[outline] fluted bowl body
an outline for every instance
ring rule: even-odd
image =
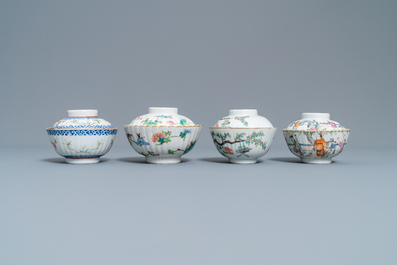
[[[297,130],[290,130],[284,129],[283,134],[289,149],[293,154],[301,158],[304,163],[327,164],[332,162],[332,158],[342,153],[346,145],[350,133],[350,129],[336,130],[307,131]]]
[[[117,128],[97,129],[58,129],[48,128],[47,133],[56,152],[67,159],[66,162],[79,164],[80,163],[95,163],[99,162],[99,158],[107,153],[111,148],[117,133]]]
[[[181,160],[181,156],[188,153],[195,145],[198,139],[202,127],[201,125],[172,127],[164,126],[143,126],[125,125],[124,128],[129,142],[133,149],[138,153],[146,157],[146,162],[158,164],[166,164],[179,163]]]

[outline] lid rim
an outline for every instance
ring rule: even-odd
[[[214,126],[208,128],[213,129],[219,129],[223,130],[232,129],[247,129],[245,130],[254,129],[277,129],[277,127],[212,127]]]
[[[117,127],[103,128],[61,128],[47,127],[46,130],[111,130],[118,129]]]

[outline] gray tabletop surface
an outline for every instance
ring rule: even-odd
[[[0,187],[0,264],[215,264],[397,264],[397,213],[396,209],[397,195],[396,152],[391,149],[348,148],[329,165],[314,165],[302,164],[285,148],[274,148],[255,165],[231,165],[212,147],[199,145],[178,165],[148,165],[129,147],[112,149],[97,165],[69,165],[48,146],[26,147],[2,147],[0,153],[1,168]]]

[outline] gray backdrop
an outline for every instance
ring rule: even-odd
[[[231,108],[255,108],[278,128],[274,146],[285,146],[281,131],[291,122],[300,118],[301,112],[329,112],[334,120],[353,130],[349,146],[396,146],[395,141],[384,141],[397,127],[394,116],[397,92],[397,1],[202,1],[0,1],[0,54],[1,120],[8,129],[2,130],[1,145],[49,145],[45,129],[66,115],[66,109],[94,108],[99,110],[99,115],[121,129],[137,116],[146,113],[149,106],[176,106],[181,114],[204,126],[199,145],[212,145],[207,127],[211,126]],[[128,145],[124,135],[119,134],[115,146]],[[368,135],[375,136],[375,140],[368,141]],[[380,128],[369,132],[368,127]]]
[[[397,211],[396,144],[393,134],[396,130],[397,40],[397,1],[308,1],[21,1],[1,0],[0,5],[0,118],[3,125],[0,140],[0,264],[77,265],[142,264],[203,265],[233,264],[355,265],[397,265]],[[193,151],[183,157],[182,163],[173,165],[150,165],[128,145],[122,126],[147,111],[150,106],[177,106],[181,114],[204,126],[200,139]],[[113,146],[97,165],[68,165],[54,151],[44,130],[66,115],[66,109],[94,108],[99,110],[99,115],[121,129]],[[257,164],[244,166],[226,163],[213,146],[208,128],[233,108],[255,108],[279,128],[272,148]],[[281,132],[289,123],[300,118],[301,112],[330,112],[332,118],[353,130],[344,153],[328,165],[304,165],[288,151]]]

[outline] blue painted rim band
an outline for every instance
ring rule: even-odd
[[[47,134],[51,136],[89,136],[116,135],[118,130],[119,129],[96,129],[76,130],[67,130],[51,129],[47,129]]]

